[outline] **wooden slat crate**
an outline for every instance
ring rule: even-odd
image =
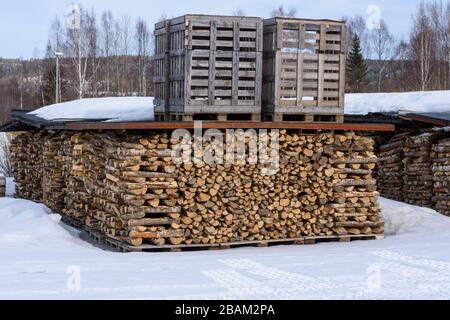
[[[343,22],[324,20],[313,20],[278,18],[264,20],[263,94],[262,98],[264,118],[271,120],[278,121],[337,122],[343,122],[344,104],[346,49],[346,28]]]
[[[171,114],[194,116],[198,114],[252,114],[261,113],[262,64],[262,22],[261,18],[194,15],[188,15],[155,24],[155,40],[156,44],[155,67],[155,112],[158,118],[162,115],[168,119]]]

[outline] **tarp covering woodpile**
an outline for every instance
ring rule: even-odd
[[[280,130],[279,170],[274,175],[262,175],[263,166],[245,161],[231,164],[175,163],[171,155],[180,140],[171,138],[170,132],[158,131],[142,134],[127,132],[30,132],[19,135],[12,143],[12,163],[19,196],[44,203],[56,211],[71,217],[79,222],[112,238],[136,246],[146,243],[157,245],[168,244],[202,244],[225,243],[233,241],[283,239],[305,236],[321,236],[383,234],[383,224],[381,220],[375,181],[371,174],[376,164],[372,139],[349,133],[341,134],[325,133],[310,135]]]

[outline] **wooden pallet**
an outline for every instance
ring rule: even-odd
[[[229,122],[240,121],[257,122],[261,121],[261,117],[260,113],[204,113],[184,114],[172,113],[168,115],[164,114],[155,114],[155,120],[163,122],[174,121],[192,122],[193,121],[212,121]]]
[[[265,247],[281,245],[309,245],[328,242],[347,242],[363,240],[376,240],[383,239],[385,235],[354,235],[332,236],[303,237],[288,239],[269,240],[257,241],[242,241],[216,244],[166,245],[159,246],[146,244],[138,247],[135,247],[116,239],[105,236],[88,228],[84,228],[83,233],[83,239],[102,249],[111,251],[128,253],[131,252],[180,252],[191,251],[214,250],[220,250],[247,247]]]
[[[76,229],[81,230],[82,228],[83,223],[80,221],[74,219],[67,216],[63,215],[61,221],[65,224]]]
[[[288,113],[275,113],[271,114],[265,114],[263,119],[267,121],[280,122],[294,122],[317,123],[344,123],[344,115],[340,114],[324,114],[319,115],[304,113],[294,113],[296,114]]]

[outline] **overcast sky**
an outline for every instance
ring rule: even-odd
[[[411,16],[415,11],[420,0],[268,0],[161,0],[157,1],[151,0],[82,0],[73,2],[88,8],[94,8],[98,13],[107,9],[111,10],[115,16],[127,15],[134,19],[140,16],[145,19],[153,26],[154,22],[164,13],[168,16],[177,16],[187,13],[197,13],[229,15],[238,8],[242,9],[247,15],[264,17],[268,17],[272,9],[282,3],[286,8],[295,7],[300,18],[319,18],[339,19],[345,16],[352,16],[356,14],[367,16],[366,9],[372,5],[377,5],[381,11],[381,17],[386,20],[392,31],[399,37],[406,36],[409,31]],[[58,0],[0,0],[0,57],[11,58],[28,58],[32,56],[36,47],[43,54],[50,25],[56,15],[64,16],[67,7],[72,1]]]

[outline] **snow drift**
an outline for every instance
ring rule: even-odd
[[[50,121],[67,120],[98,120],[114,122],[135,121],[154,121],[153,103],[154,97],[114,97],[112,98],[96,98],[76,100],[44,107],[28,113]]]
[[[385,234],[388,236],[409,233],[426,233],[435,232],[441,230],[450,230],[450,218],[446,217],[431,209],[411,205],[383,198],[380,199],[382,211],[382,215],[385,222]]]
[[[397,112],[401,110],[403,111],[416,112],[450,112],[450,91],[424,91],[420,92],[388,93],[369,93],[347,94],[345,97],[345,114],[366,114],[376,112]]]
[[[61,216],[57,214],[53,214],[51,210],[44,205],[28,201],[9,198],[4,198],[0,200],[0,215],[2,222],[0,225],[0,247],[10,244],[16,245],[20,244],[39,245],[46,241],[55,242],[70,242],[74,240],[72,236],[60,225]]]

